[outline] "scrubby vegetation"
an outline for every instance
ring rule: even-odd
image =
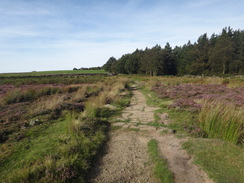
[[[13,85],[17,86],[26,85],[47,84],[54,84],[52,85],[61,84],[65,85],[76,84],[85,84],[90,83],[88,84],[95,83],[99,80],[102,81],[106,78],[107,75],[93,75],[95,76],[89,75],[75,75],[69,74],[71,75],[50,75],[32,76],[34,75],[26,76],[12,76],[2,77],[0,80],[0,85]]]
[[[241,176],[241,170],[243,170],[243,161],[244,125],[243,115],[244,93],[244,84],[242,76],[225,78],[217,77],[199,77],[195,76],[173,77],[159,77],[135,76],[70,76],[30,78],[6,78],[1,80],[0,93],[0,180],[4,182],[85,182],[92,163],[108,139],[108,133],[110,129],[110,118],[120,113],[121,109],[129,105],[131,94],[128,88],[131,81],[136,82],[146,96],[150,104],[161,108],[155,112],[155,121],[152,125],[156,127],[166,126],[172,129],[179,137],[189,135],[194,138],[183,145],[194,156],[196,163],[203,167],[216,182],[221,182],[226,179],[230,182],[242,181]],[[166,163],[161,161],[155,141],[150,141],[148,148],[156,167],[155,174],[160,178],[157,171],[161,172]],[[168,114],[173,123],[163,125],[160,121],[160,116],[163,112]],[[227,179],[222,170],[233,172],[232,176]],[[169,180],[173,179],[170,174]],[[226,161],[219,161],[226,158]]]
[[[22,85],[16,86],[12,85],[9,87],[3,86],[3,90],[8,90],[1,94],[1,99],[0,114],[1,124],[0,138],[1,142],[0,149],[0,179],[4,182],[67,182],[72,181],[84,182],[92,161],[107,140],[107,134],[110,127],[109,122],[109,118],[125,107],[129,101],[130,93],[127,91],[129,80],[125,78],[111,78],[102,80],[95,76],[91,78],[93,85],[86,81],[86,77],[81,82],[86,84],[66,85],[60,81],[60,85]],[[107,105],[116,106],[112,109]],[[23,78],[21,82],[26,82]]]
[[[243,111],[244,107],[243,88],[244,81],[240,78],[226,78],[210,77],[205,78],[199,77],[135,77],[135,79],[140,81],[142,89],[148,100],[148,104],[160,107],[156,114],[159,119],[160,113],[168,113],[172,123],[165,125],[172,129],[178,137],[190,136],[193,137],[182,145],[194,158],[194,162],[200,165],[215,182],[242,182],[244,168],[243,164],[244,126]]]
[[[195,125],[200,128],[207,136],[212,137],[216,137],[231,141],[235,143],[243,143],[243,129],[244,123],[243,116],[244,92],[243,94],[244,88],[242,87],[228,87],[228,85],[224,83],[227,80],[223,80],[221,84],[215,84],[213,79],[212,84],[205,84],[205,82],[196,80],[193,79],[191,82],[183,83],[182,84],[178,83],[175,85],[170,86],[164,84],[164,81],[155,83],[154,87],[152,87],[152,91],[156,93],[159,98],[166,98],[172,100],[171,104],[167,106],[170,109],[174,109],[177,111],[186,111],[192,114],[192,116],[198,116],[195,121]]]

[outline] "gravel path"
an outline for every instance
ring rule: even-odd
[[[147,150],[147,144],[152,138],[157,140],[162,158],[166,159],[170,168],[174,175],[174,181],[177,183],[212,183],[205,173],[192,163],[192,158],[181,147],[182,142],[186,141],[186,139],[178,139],[171,133],[162,135],[159,133],[166,129],[170,132],[172,130],[165,128],[156,128],[147,124],[154,121],[154,111],[158,109],[158,108],[147,106],[145,97],[142,93],[134,88],[130,106],[125,109],[121,117],[116,119],[117,122],[112,125],[120,127],[120,129],[111,132],[106,154],[102,157],[101,162],[92,170],[94,174],[90,181],[93,183],[138,183],[156,183],[159,181],[154,178],[152,170],[153,170],[153,166],[150,162]],[[162,116],[162,121],[168,121],[166,114]]]

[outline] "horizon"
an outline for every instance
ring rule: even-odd
[[[73,68],[90,67],[102,66],[112,56],[118,59],[124,54],[131,53],[137,49],[141,50],[147,47],[151,48],[157,44],[163,46],[168,42],[173,49],[176,46],[182,46],[189,41],[193,43],[197,41],[198,37],[205,33],[210,37],[212,33],[219,34],[222,29],[229,26],[235,30],[242,30],[244,17],[244,3],[236,0],[232,1],[225,1],[215,0],[208,2],[201,0],[196,1],[190,0],[182,2],[178,0],[168,1],[153,0],[149,2],[144,0],[128,0],[121,2],[108,0],[104,1],[92,0],[88,2],[75,0],[67,1],[60,1],[36,0],[32,1],[24,0],[2,0],[0,3],[0,20],[1,24],[0,37],[2,44],[0,48],[0,73],[16,73],[38,71],[69,70]]]

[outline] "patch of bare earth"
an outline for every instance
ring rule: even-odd
[[[101,182],[105,183],[126,182],[143,182],[154,183],[158,182],[153,175],[153,166],[150,162],[147,150],[147,143],[152,139],[157,139],[162,158],[166,159],[170,168],[174,175],[174,182],[179,183],[209,183],[214,182],[209,179],[205,173],[192,163],[192,158],[181,147],[182,142],[186,141],[186,139],[177,139],[171,132],[171,130],[163,127],[157,128],[147,124],[154,121],[154,111],[159,108],[147,106],[145,97],[142,93],[134,88],[130,106],[125,109],[120,119],[119,117],[113,125],[121,128],[118,130],[114,130],[111,134],[106,153],[96,167],[92,170],[93,176],[90,181],[96,183]],[[163,114],[161,120],[164,121],[169,122],[167,114]],[[170,131],[163,135],[160,133],[164,130]]]

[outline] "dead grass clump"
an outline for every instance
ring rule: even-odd
[[[65,96],[63,95],[55,95],[51,97],[45,97],[41,98],[38,100],[34,102],[30,105],[28,113],[30,116],[34,116],[45,113],[49,111],[53,111],[54,110],[60,105],[64,102]]]

